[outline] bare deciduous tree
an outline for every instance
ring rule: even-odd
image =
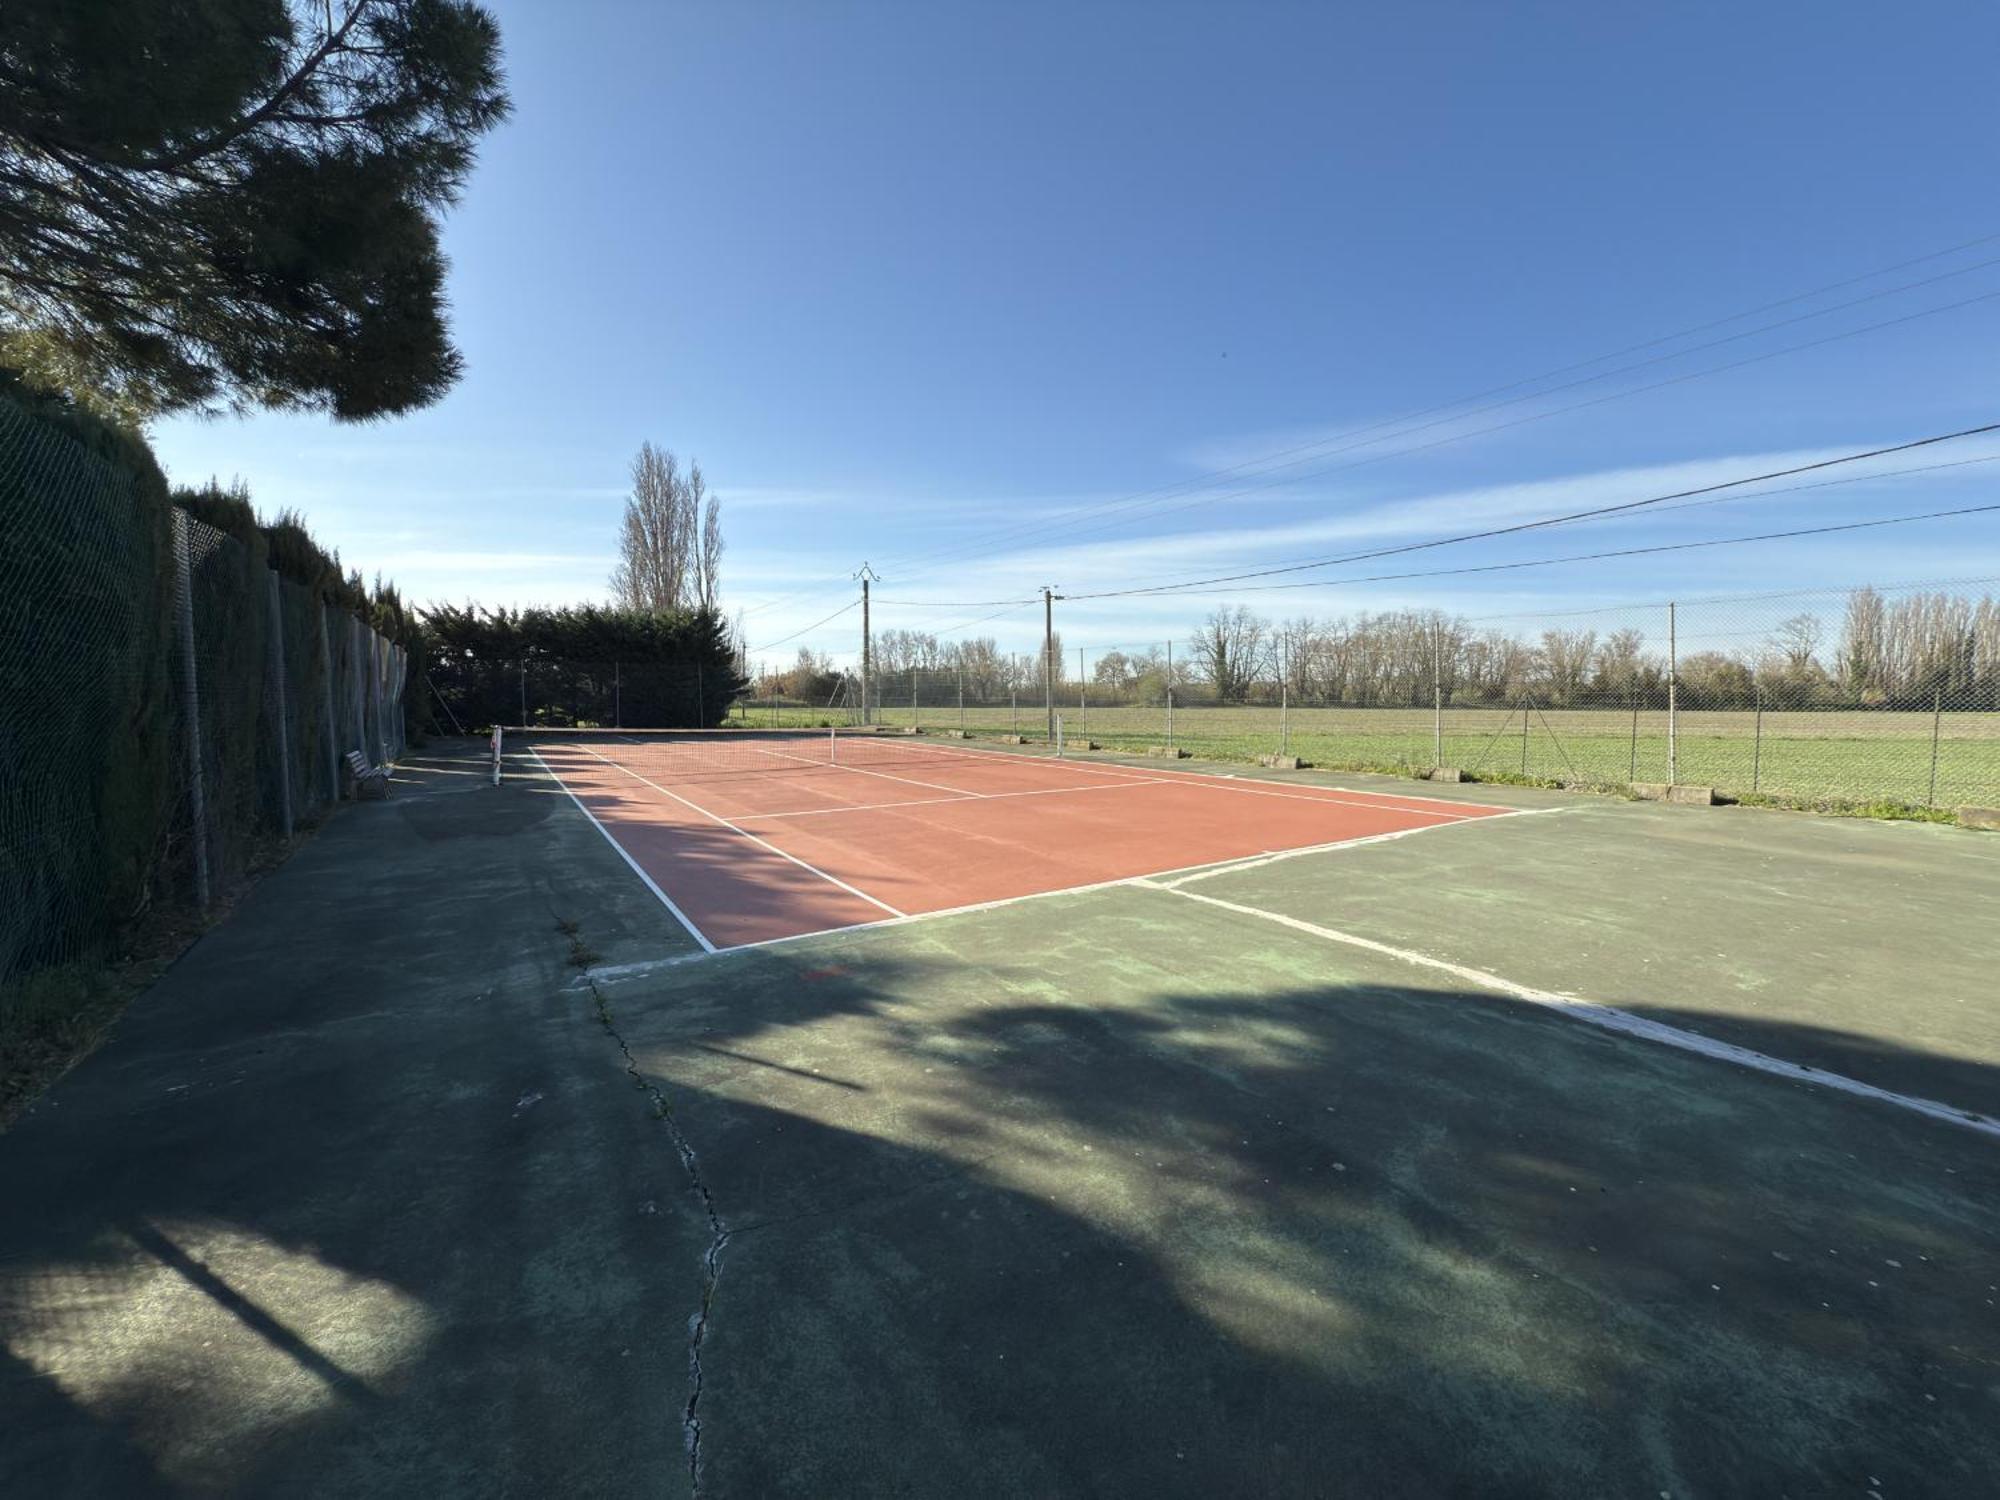
[[[1241,702],[1249,686],[1261,671],[1267,651],[1268,625],[1260,618],[1241,605],[1219,607],[1205,620],[1191,643],[1195,660],[1209,679],[1220,702]]]
[[[632,463],[632,491],[627,502],[620,542],[620,560],[609,581],[618,603],[629,609],[661,611],[690,607],[716,611],[720,603],[720,559],[724,548],[717,497],[708,493],[699,465],[693,463],[683,476],[673,454],[646,441]]]

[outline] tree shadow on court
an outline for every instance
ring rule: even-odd
[[[1869,1479],[1887,1493],[1959,1493],[2000,1460],[1991,1422],[1996,1171],[1990,1139],[1576,1025],[1520,1003],[1469,992],[1340,983],[1261,993],[1168,989],[1019,1001],[1052,988],[1044,964],[989,965],[972,993],[946,963],[778,958],[736,981],[736,1025],[718,1031],[698,992],[631,1018],[623,1034],[673,1106],[730,1236],[704,1352],[707,1448],[718,1493],[966,1488],[978,1493],[1770,1494]]]

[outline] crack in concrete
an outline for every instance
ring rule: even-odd
[[[681,1413],[691,1494],[698,1496],[701,1490],[703,1429],[700,1408],[705,1388],[704,1347],[721,1273],[722,1254],[736,1232],[725,1226],[692,1145],[679,1126],[666,1093],[644,1075],[613,1019],[606,997],[586,972],[585,980],[592,993],[599,1023],[617,1046],[635,1086],[650,1096],[654,1117],[666,1127],[684,1171],[707,1219],[711,1237],[702,1257],[703,1275],[698,1308],[688,1321],[689,1357],[688,1397]]]

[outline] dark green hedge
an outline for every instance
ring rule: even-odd
[[[495,724],[614,725],[657,727],[715,727],[746,683],[737,672],[725,622],[715,611],[639,612],[590,606],[517,610],[443,606],[423,612],[424,649],[441,725],[477,733]]]

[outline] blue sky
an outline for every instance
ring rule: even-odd
[[[725,596],[765,655],[855,648],[857,616],[790,638],[843,603],[864,558],[886,578],[876,628],[957,626],[994,610],[919,607],[1230,573],[1611,503],[1999,420],[2000,238],[1525,388],[1530,392],[1651,359],[1645,367],[1412,432],[1402,416],[2000,233],[2000,125],[1991,82],[2000,11],[1967,5],[1499,6],[497,4],[517,113],[493,138],[446,234],[466,380],[433,410],[364,428],[285,416],[159,423],[154,442],[176,480],[243,477],[262,508],[301,507],[325,542],[420,600],[561,603],[604,596],[631,455],[645,438],[698,459],[725,503]],[[1795,541],[1455,578],[1066,603],[1058,621],[1072,648],[1178,637],[1219,601],[1286,616],[1430,604],[1481,616],[1693,595],[2000,573],[2000,514]],[[1408,567],[1476,565],[1974,505],[2000,497],[2000,464],[1973,464],[1420,552]],[[1874,464],[1876,470],[2000,455],[1999,434]],[[1040,623],[1028,608],[970,628],[1026,650]]]

